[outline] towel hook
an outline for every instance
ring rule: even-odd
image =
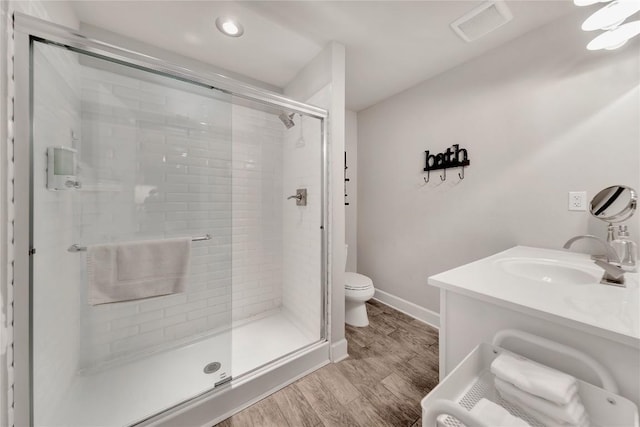
[[[442,174],[440,177],[441,181],[445,181],[446,179],[446,169],[447,168],[443,169],[443,171],[444,177]]]
[[[425,178],[423,177],[425,183],[428,183],[430,179],[429,177],[430,175],[430,171],[427,171],[427,178]]]
[[[462,173],[459,172],[458,175],[461,181],[462,180],[464,179],[464,166],[462,166],[461,169]]]

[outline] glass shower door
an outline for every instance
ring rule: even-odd
[[[322,120],[316,117],[244,100],[237,98],[233,99],[233,243],[233,347],[234,377],[248,374],[269,364],[274,361],[318,343],[324,339],[323,320],[324,288],[322,284],[323,210],[322,149],[323,145]],[[305,194],[304,200],[298,201],[295,196],[298,191]]]
[[[32,51],[33,134],[32,147],[32,240],[37,252],[32,265],[32,335],[33,425],[130,425],[230,381],[231,373],[232,270],[231,233],[231,96],[215,90],[52,45],[34,41]],[[188,253],[174,241],[174,237],[193,239]],[[156,262],[151,269],[145,262]],[[147,247],[141,253],[138,244]]]

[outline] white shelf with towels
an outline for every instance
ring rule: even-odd
[[[549,350],[577,360],[589,366],[600,380],[602,388],[577,378],[578,394],[589,415],[592,427],[639,427],[638,410],[635,404],[626,398],[617,395],[617,386],[605,368],[587,355],[574,349],[534,335],[515,330],[507,330],[498,332],[493,344],[481,343],[422,400],[422,427],[484,427],[489,425],[469,411],[483,398],[502,406],[512,415],[520,418],[533,427],[546,427],[543,423],[527,414],[523,409],[502,399],[495,386],[495,377],[490,370],[491,364],[502,352],[510,352],[499,345],[506,336],[516,337],[538,346],[545,350]]]

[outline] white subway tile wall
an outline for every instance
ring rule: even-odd
[[[285,128],[276,115],[270,114],[239,105],[233,105],[233,167],[232,192],[233,302],[233,320],[237,322],[280,308],[282,303],[282,275],[283,269],[282,246],[283,232],[282,201],[284,197],[282,179],[283,162],[282,149]]]
[[[286,265],[283,271],[283,306],[284,312],[312,342],[320,338],[322,316],[321,315],[322,288],[321,283],[321,235],[322,150],[322,134],[321,121],[315,118],[296,115],[294,119],[296,126],[286,131],[285,142],[282,148],[283,158],[283,180],[286,195],[295,194],[297,188],[307,188],[307,206],[296,206],[293,200],[283,200],[284,211],[283,216],[285,225],[284,229],[283,254]],[[329,90],[325,89],[308,100],[310,104],[321,105]]]
[[[212,93],[208,96],[172,88],[172,81],[148,82],[94,68],[84,68],[82,81],[82,141],[79,148],[86,191],[78,192],[77,214],[81,223],[80,241],[85,244],[178,236],[198,236],[210,233],[215,237],[211,241],[194,243],[189,281],[185,293],[146,300],[94,306],[83,304],[81,367],[92,368],[110,361],[180,344],[230,327],[231,320],[240,321],[280,308],[282,287],[282,152],[283,126],[275,115],[231,104],[228,95]]]
[[[81,89],[82,111],[82,138],[78,146],[83,189],[75,194],[75,212],[79,231],[77,240],[81,245],[213,234],[213,240],[193,243],[187,292],[143,300],[91,306],[86,303],[86,269],[83,264],[81,301],[82,313],[80,369],[91,369],[109,362],[169,347],[229,327],[231,318],[231,107],[229,96],[212,92],[208,97],[196,88],[189,92],[187,85],[160,76],[148,81],[107,71],[108,64],[92,61],[93,67],[82,67]]]

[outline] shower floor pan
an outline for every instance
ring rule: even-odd
[[[209,390],[221,379],[220,375],[231,362],[232,377],[246,373],[275,359],[307,345],[313,342],[295,324],[284,315],[279,312],[235,328],[232,333],[232,354],[218,351],[223,345],[228,346],[229,336],[222,334],[179,348],[154,355],[89,375],[77,375],[66,394],[65,399],[52,416],[35,417],[34,425],[63,425],[67,427],[104,426],[128,426]],[[209,374],[204,373],[204,367],[213,362],[220,362],[222,366],[219,371]]]

